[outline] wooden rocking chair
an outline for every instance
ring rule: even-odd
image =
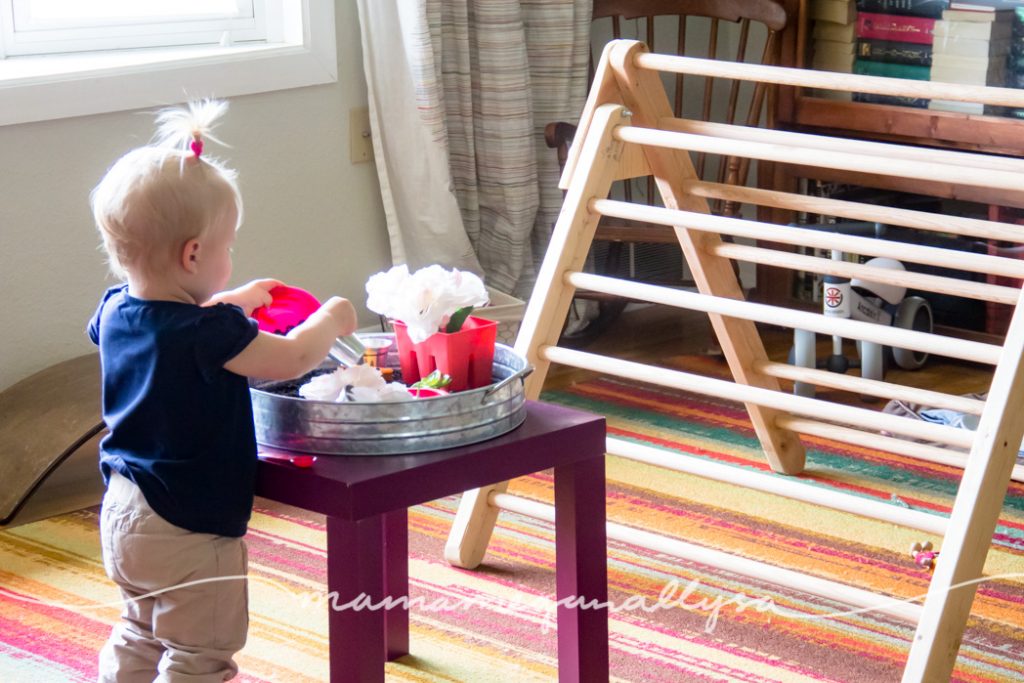
[[[673,43],[674,54],[767,65],[778,64],[781,32],[786,27],[787,15],[782,5],[774,0],[595,0],[593,7],[594,34],[620,39],[626,34],[623,23],[637,19],[636,32],[644,32],[647,46],[653,51],[662,43],[657,38]],[[772,86],[768,84],[674,74],[671,96],[674,116],[732,124],[739,121],[748,126],[772,125]],[[639,269],[658,272],[657,281],[678,286],[693,285],[693,281],[662,262],[678,262],[675,237],[655,226],[638,220],[602,219],[595,235],[595,247],[592,254],[595,272],[606,275],[636,278],[630,263],[653,261],[659,264]],[[563,342],[583,347],[610,327],[629,301],[595,292],[578,292],[580,298],[596,301],[596,317],[563,333]],[[700,152],[694,155],[698,176],[736,185],[747,183],[751,160],[735,155],[716,155]],[[611,193],[632,202],[636,196],[649,205],[658,203],[654,178],[650,176],[617,182]],[[577,128],[567,122],[553,122],[545,128],[546,145],[557,150],[559,165],[563,165]],[[739,216],[740,204],[725,200],[713,200],[712,211],[720,215]],[[723,112],[713,106],[716,92],[721,93],[724,86],[729,95]],[[591,77],[599,52],[591,57]]]

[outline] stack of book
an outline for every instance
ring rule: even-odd
[[[1010,57],[1014,15],[1012,5],[1021,5],[1016,1],[1011,3],[1003,0],[972,0],[968,2],[953,1],[935,26],[932,80],[959,84],[1004,86],[1007,82],[1007,65]],[[986,113],[986,106],[980,103],[943,100],[933,100],[929,105],[929,109],[975,114]],[[987,113],[1001,113],[995,110]]]
[[[812,69],[850,73],[853,69],[855,44],[855,27],[856,7],[853,0],[810,0],[810,16],[814,20]],[[851,100],[851,93],[842,91],[820,90],[816,93],[821,98]]]
[[[949,0],[857,0],[856,41],[856,55],[852,73],[920,80],[928,80],[932,77],[934,32],[937,21],[949,5]],[[928,100],[923,98],[855,93],[854,101],[916,107],[921,108],[928,106]]]

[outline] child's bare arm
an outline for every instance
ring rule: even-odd
[[[273,299],[269,293],[271,289],[284,285],[280,281],[273,279],[256,279],[237,288],[215,294],[202,305],[210,306],[220,303],[234,304],[242,308],[246,316],[251,316],[254,309],[271,304]]]
[[[243,376],[264,379],[281,380],[299,377],[320,364],[326,357],[331,345],[336,337],[353,333],[357,323],[355,310],[348,300],[338,297],[332,297],[307,319],[284,336],[262,332],[240,353],[225,364],[225,369]]]

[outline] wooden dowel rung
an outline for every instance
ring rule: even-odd
[[[903,79],[782,67],[649,53],[636,54],[634,63],[638,68],[719,78],[756,81],[785,85],[908,97],[973,102],[1019,108],[1024,108],[1024,93],[1016,89]]]
[[[714,122],[668,117],[659,120],[657,127],[661,129],[733,140],[742,140],[796,146],[830,152],[848,152],[860,154],[873,154],[879,157],[957,165],[957,166],[988,170],[999,170],[1024,173],[1024,160],[1015,158],[956,151],[935,149],[890,143],[850,139]]]
[[[829,317],[819,314],[722,297],[718,297],[643,283],[578,272],[569,272],[564,275],[565,281],[577,288],[625,297],[643,301],[788,327],[877,343],[898,348],[904,348],[969,361],[994,365],[998,362],[1001,348],[995,345],[849,319]]]
[[[888,284],[984,301],[1006,304],[1016,304],[1020,296],[1020,290],[1015,288],[904,270],[897,270],[759,247],[730,243],[720,243],[709,250],[719,256],[741,261],[849,278],[856,278],[875,283]],[[898,243],[893,243],[892,258],[896,258],[900,248]]]
[[[796,164],[889,176],[1015,191],[1024,186],[1024,173],[1004,170],[984,170],[916,160],[905,160],[851,152],[829,152],[824,154],[818,149],[745,140],[732,140],[633,126],[621,126],[615,130],[615,139],[629,143],[685,151],[752,158],[760,160]]]
[[[686,192],[704,198],[718,199],[871,222],[876,222],[925,230],[986,239],[1024,243],[1024,230],[1018,225],[958,216],[952,216],[915,210],[873,205],[850,201],[763,189],[699,181],[682,181]]]
[[[967,465],[968,453],[863,431],[846,428],[832,424],[804,418],[780,415],[775,419],[778,426],[801,434],[828,439],[902,455],[925,461],[963,469]],[[1017,481],[1024,481],[1024,465],[1014,465],[1010,477]]]
[[[866,609],[914,624],[920,617],[921,607],[915,603],[865,591],[854,587],[708,548],[613,522],[606,522],[606,533],[609,540],[614,540],[751,578],[782,587],[833,600],[843,604]],[[493,507],[551,523],[555,520],[555,506],[506,493],[492,492],[487,500]],[[686,588],[681,584],[680,593]]]
[[[967,448],[973,443],[973,432],[855,407],[848,406],[718,379],[555,346],[542,346],[538,352],[539,356],[549,361],[658,385],[782,411],[818,418],[873,430],[885,430],[895,434]]]
[[[846,493],[808,483],[802,480],[720,463],[675,452],[662,450],[609,436],[607,440],[607,453],[640,462],[781,496],[831,509],[850,513],[939,535],[945,534],[947,518],[923,511],[894,506],[889,503]]]
[[[1018,278],[1024,278],[1024,261],[1016,259],[878,239],[734,218],[607,199],[595,199],[590,202],[591,209],[605,216],[709,232],[799,246],[841,251],[865,256],[886,256],[905,261],[966,271]]]
[[[893,400],[898,400],[930,407],[947,409],[969,414],[980,415],[984,407],[984,401],[975,399],[851,375],[842,374],[814,368],[808,368],[770,361],[762,361],[754,363],[754,371],[775,378],[809,383],[814,385]]]

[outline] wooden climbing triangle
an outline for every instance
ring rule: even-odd
[[[608,536],[862,607],[870,607],[918,624],[902,680],[935,681],[949,678],[1009,482],[1024,479],[1024,469],[1014,464],[1024,431],[1024,323],[1019,288],[911,271],[897,271],[775,248],[779,245],[831,250],[1024,280],[1024,261],[1000,257],[711,215],[708,200],[740,202],[994,240],[1024,243],[1019,225],[703,181],[695,173],[690,153],[719,154],[771,162],[911,178],[951,188],[984,187],[1003,192],[1008,204],[1024,206],[1024,160],[701,122],[673,117],[660,71],[783,85],[975,102],[1024,108],[1024,91],[830,73],[651,54],[641,42],[616,40],[605,48],[562,179],[566,197],[514,348],[537,368],[526,385],[529,398],[537,398],[552,362],[743,402],[773,473],[749,472],[609,437],[608,453],[903,525],[942,536],[941,555],[923,605],[885,602],[881,595],[610,523]],[[733,260],[897,285],[1015,307],[1003,344],[981,342],[745,301],[733,267]],[[726,381],[560,347],[556,344],[576,288],[708,313],[734,380]],[[994,377],[985,401],[771,361],[767,356],[755,323],[769,323],[991,365]],[[805,468],[801,435],[813,435],[963,467],[963,477],[949,518],[811,486],[794,477]],[[698,293],[585,273],[584,263],[601,215],[658,224],[673,230],[697,285]],[[481,563],[499,510],[536,514],[539,506],[506,493],[507,483],[464,493],[446,549],[448,562],[471,568]],[[788,393],[780,389],[780,380],[792,380],[864,394],[959,410],[981,416],[975,432]],[[608,198],[614,180],[653,175],[663,206],[645,206]],[[723,241],[724,236],[762,240],[754,245]]]

